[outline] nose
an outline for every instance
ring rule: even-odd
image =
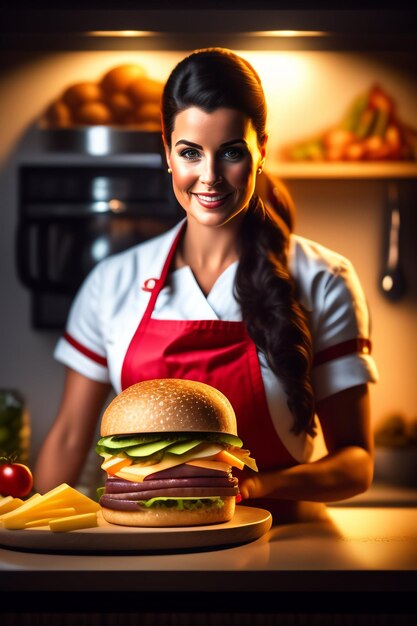
[[[208,187],[212,187],[222,181],[222,177],[219,168],[218,163],[213,159],[207,159],[203,161],[202,170],[200,176],[200,182],[208,186]]]

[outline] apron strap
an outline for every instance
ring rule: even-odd
[[[155,279],[155,284],[151,292],[151,296],[144,314],[142,319],[146,319],[150,318],[152,313],[158,296],[163,287],[164,287],[171,263],[177,247],[178,243],[186,225],[186,222],[184,222],[176,236],[172,244],[166,259],[159,279]]]

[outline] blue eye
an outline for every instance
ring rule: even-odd
[[[193,161],[198,159],[200,155],[198,151],[192,148],[188,148],[180,152],[180,156],[186,159],[186,160]]]
[[[222,153],[223,157],[227,159],[227,160],[234,161],[240,160],[243,156],[243,150],[240,150],[242,149],[236,147],[232,147],[227,149]]]

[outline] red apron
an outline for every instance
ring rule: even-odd
[[[147,308],[127,350],[122,369],[121,380],[122,390],[139,381],[157,378],[174,378],[194,380],[210,384],[227,396],[236,413],[238,434],[257,462],[259,469],[264,470],[295,465],[297,461],[292,457],[277,434],[269,412],[256,346],[250,337],[243,322],[212,320],[160,320],[151,317],[158,296],[165,283],[177,245],[183,230],[181,229],[174,241],[165,262],[160,278],[155,280],[148,279],[145,284],[152,284],[151,295]]]

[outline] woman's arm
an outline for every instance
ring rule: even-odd
[[[34,479],[35,489],[43,493],[64,482],[73,485],[77,482],[92,444],[92,440],[100,412],[109,393],[111,385],[91,380],[71,369],[67,369],[66,373],[62,400],[54,423],[45,440],[38,456],[34,472]]]
[[[289,500],[302,500],[324,502],[341,500],[365,491],[371,485],[373,474],[373,439],[370,418],[369,392],[367,385],[359,385],[335,394],[318,403],[316,408],[329,454],[318,460],[310,463],[304,463],[287,469],[264,472],[257,474],[247,474],[238,482],[242,499],[271,496]]]

